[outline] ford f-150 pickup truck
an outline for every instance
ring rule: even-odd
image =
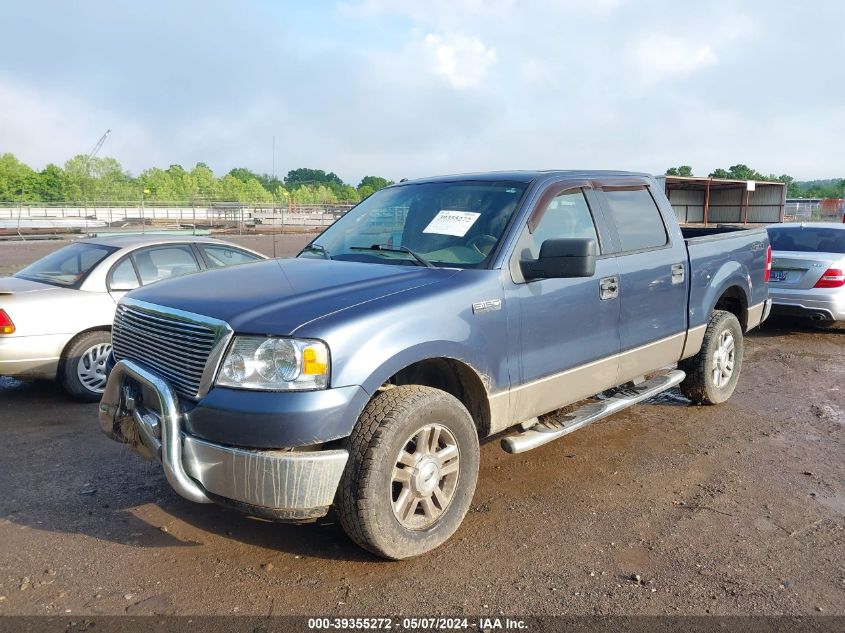
[[[134,291],[120,301],[113,326],[113,362],[99,414],[104,433],[161,462],[168,481],[179,494],[195,502],[215,502],[265,519],[312,521],[333,506],[350,538],[371,552],[389,559],[407,558],[437,548],[457,530],[471,504],[479,468],[479,439],[500,433],[503,448],[513,454],[532,449],[676,385],[695,404],[717,404],[731,397],[741,372],[744,333],[767,317],[770,252],[766,230],[723,227],[681,230],[667,199],[650,175],[606,171],[540,171],[449,176],[400,183],[374,193],[313,240],[296,258],[262,262],[165,281]]]

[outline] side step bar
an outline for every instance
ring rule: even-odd
[[[683,371],[675,369],[665,374],[661,374],[630,388],[619,388],[608,398],[599,402],[587,404],[569,414],[560,422],[548,424],[539,423],[524,431],[505,437],[501,441],[502,448],[509,453],[521,453],[538,447],[566,435],[591,423],[609,416],[642,401],[652,397],[682,382],[686,376]]]

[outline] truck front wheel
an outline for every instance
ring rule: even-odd
[[[402,385],[379,393],[367,405],[347,443],[350,456],[338,490],[336,505],[343,528],[357,544],[382,557],[397,560],[420,555],[441,545],[457,530],[471,504],[479,468],[479,446],[476,428],[467,410],[455,397],[441,390],[417,385]]]
[[[744,349],[744,340],[741,326],[735,315],[727,311],[715,310],[707,326],[701,349],[698,354],[681,362],[679,367],[686,372],[686,378],[680,385],[681,392],[695,404],[719,404],[729,399],[734,391],[740,374]]]

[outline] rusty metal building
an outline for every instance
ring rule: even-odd
[[[660,176],[658,180],[665,188],[665,192],[681,224],[759,224],[783,222],[786,196],[786,185],[780,182],[733,180],[699,177]]]

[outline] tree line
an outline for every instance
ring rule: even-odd
[[[0,202],[11,203],[24,202],[65,203],[79,205],[101,202],[136,203],[141,200],[185,204],[213,201],[234,201],[250,203],[292,203],[303,204],[334,203],[355,203],[393,182],[378,176],[366,176],[355,186],[344,182],[337,174],[318,169],[300,168],[289,171],[284,178],[254,172],[246,168],[236,168],[219,177],[204,163],[197,163],[190,171],[175,163],[164,169],[156,167],[145,169],[136,177],[125,170],[115,158],[75,155],[61,167],[51,163],[38,172],[22,162],[10,153],[0,154]],[[841,198],[845,189],[845,179],[797,181],[788,175],[764,175],[744,164],[736,164],[727,169],[719,168],[707,175],[713,178],[778,181],[787,184],[787,197],[824,198]],[[693,168],[687,164],[666,169],[666,175],[693,176]]]
[[[104,202],[136,204],[140,201],[188,204],[212,201],[236,201],[250,203],[280,203],[293,202],[298,204],[355,203],[393,182],[378,176],[366,176],[355,186],[346,183],[333,172],[304,168],[291,170],[281,179],[272,175],[256,173],[246,168],[236,168],[219,177],[204,163],[197,163],[190,171],[176,164],[164,169],[155,167],[144,170],[136,177],[125,170],[115,158],[76,155],[61,167],[51,163],[38,172],[22,162],[10,153],[0,154],[0,202],[13,203],[41,202],[80,205]]]
[[[711,178],[781,182],[787,184],[787,198],[842,198],[845,193],[845,178],[804,181],[797,181],[790,176],[785,174],[778,176],[771,174],[766,176],[744,164],[731,165],[728,169],[718,168],[707,175]],[[692,166],[686,165],[666,169],[666,175],[675,176],[693,176]]]

